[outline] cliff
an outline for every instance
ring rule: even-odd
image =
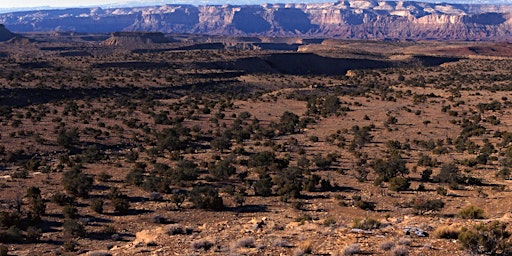
[[[439,4],[404,1],[392,1],[353,0],[321,4],[272,4],[235,6],[229,5],[217,6],[169,5],[146,7],[104,9],[98,8],[89,8],[23,12],[0,14],[0,21],[13,31],[20,32],[45,31],[67,31],[105,33],[120,31],[142,31],[172,33],[196,33],[218,35],[257,36],[275,36],[333,38],[360,38],[430,39],[467,40],[508,40],[512,38],[512,5],[481,5]]]
[[[0,24],[0,42],[7,41],[12,39],[16,37],[16,35],[12,33],[7,29],[6,29],[4,25]]]

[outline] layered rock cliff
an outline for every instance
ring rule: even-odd
[[[438,39],[463,40],[512,40],[512,5],[475,5],[439,4],[405,1],[395,1],[351,0],[321,4],[274,4],[235,6],[229,5],[217,6],[167,5],[162,6],[108,9],[94,8],[71,9],[9,13],[0,15],[0,21],[13,31],[20,32],[43,31],[109,32],[124,31],[144,31],[170,33],[194,33],[224,35],[253,36],[257,35],[270,36],[352,38]]]

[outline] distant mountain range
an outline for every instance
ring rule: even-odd
[[[390,1],[355,0],[332,3],[239,5],[164,5],[145,7],[85,8],[15,12],[0,14],[0,22],[13,32],[70,31],[90,33],[106,33],[122,31],[141,31],[171,33],[195,33],[217,35],[303,37],[314,38],[405,39],[485,40],[512,40],[512,5],[486,4],[462,4],[432,3],[405,1]]]

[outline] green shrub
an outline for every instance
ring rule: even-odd
[[[77,220],[75,219],[66,219],[63,224],[63,233],[65,237],[83,237],[86,233],[84,226]]]
[[[75,198],[71,196],[67,196],[66,194],[59,192],[52,196],[52,197],[51,201],[59,205],[59,206],[72,205],[75,203]]]
[[[370,217],[363,220],[355,218],[352,225],[352,228],[354,228],[366,230],[376,229],[380,228],[381,224],[381,222],[373,218],[370,218]]]
[[[76,219],[78,216],[78,210],[75,206],[69,205],[67,205],[63,207],[62,212],[65,218],[68,219]]]
[[[75,196],[82,197],[87,197],[91,189],[92,189],[93,179],[87,175],[82,173],[79,166],[75,166],[70,170],[63,173],[62,183],[65,189],[71,194]]]
[[[21,217],[18,213],[12,212],[0,212],[0,227],[7,228],[8,228],[12,226],[19,226],[21,222]]]
[[[8,256],[8,250],[7,246],[3,245],[0,245],[0,256]]]
[[[441,187],[437,187],[436,189],[436,193],[443,196],[446,196],[448,192],[446,188],[439,186]]]
[[[97,213],[103,213],[103,209],[104,201],[103,199],[95,199],[91,201],[91,205],[90,206],[93,211]]]
[[[210,186],[196,186],[191,190],[190,195],[190,201],[198,208],[202,209],[217,210],[221,210],[224,208],[223,201],[221,197],[219,197],[217,189]]]
[[[433,212],[441,210],[444,206],[445,205],[443,201],[439,199],[427,199],[424,197],[418,197],[414,199],[413,199],[411,203],[412,208],[416,210],[418,214],[422,215],[428,212]]]
[[[399,177],[393,177],[395,178],[391,178],[389,182],[390,190],[395,191],[404,191],[409,189],[410,187],[410,183],[408,179],[407,178]]]
[[[272,189],[273,183],[271,177],[267,174],[265,175],[264,175],[258,180],[253,184],[255,195],[260,196],[267,197],[271,195],[272,193]]]
[[[42,234],[40,229],[33,226],[29,226],[26,231],[26,240],[29,242],[37,242],[40,238]]]
[[[11,226],[10,228],[4,231],[0,231],[0,243],[18,243],[22,242],[21,230],[16,226]]]
[[[459,211],[459,216],[464,219],[484,219],[484,210],[479,208],[472,205],[470,205],[464,208]]]
[[[458,240],[462,247],[468,250],[473,254],[500,255],[512,255],[512,244],[510,240],[511,233],[507,229],[507,224],[498,221],[494,221],[489,223],[481,223],[469,228],[463,228],[458,236]]]

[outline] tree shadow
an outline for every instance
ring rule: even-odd
[[[239,213],[253,213],[268,212],[268,206],[264,205],[242,205],[244,206],[232,207],[225,207],[226,212],[227,211],[231,211]]]

